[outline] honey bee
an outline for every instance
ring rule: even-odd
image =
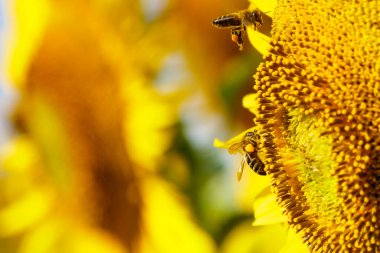
[[[256,30],[259,25],[263,26],[263,21],[261,13],[259,10],[255,9],[256,10],[243,10],[233,13],[221,16],[213,20],[212,24],[216,27],[222,29],[231,29],[231,38],[239,47],[239,51],[243,50],[243,36],[245,33],[247,26],[253,26]]]
[[[229,152],[232,153],[243,152],[243,158],[241,162],[240,166],[237,172],[237,178],[239,182],[242,176],[245,163],[247,163],[252,170],[256,173],[260,175],[266,175],[266,171],[264,169],[265,165],[258,156],[258,142],[261,137],[257,134],[257,130],[252,132],[247,132],[244,136],[240,142],[234,144],[229,148]]]

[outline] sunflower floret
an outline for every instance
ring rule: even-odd
[[[288,217],[288,223],[302,236],[304,241],[313,252],[380,252],[380,202],[380,112],[379,91],[380,41],[380,8],[376,1],[364,0],[354,1],[288,1],[280,0],[273,16],[273,35],[268,55],[264,56],[264,61],[259,67],[255,76],[254,95],[249,96],[256,102],[245,101],[246,105],[254,104],[255,122],[265,140],[267,168],[277,200]]]

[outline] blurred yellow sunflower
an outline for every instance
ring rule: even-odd
[[[211,238],[195,223],[183,197],[174,187],[158,176],[159,164],[172,138],[172,134],[169,130],[177,118],[177,100],[181,98],[182,90],[174,95],[164,96],[153,87],[153,81],[165,56],[171,53],[173,43],[161,44],[167,33],[151,33],[146,30],[138,1],[35,1],[19,0],[12,4],[17,34],[12,34],[16,39],[13,43],[10,75],[14,84],[19,90],[21,97],[14,118],[15,124],[20,132],[1,152],[0,251],[29,253],[71,252],[215,252],[215,245]],[[162,24],[158,22],[154,31],[164,31]]]

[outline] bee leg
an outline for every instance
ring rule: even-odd
[[[243,50],[243,46],[242,29],[240,28],[236,29],[232,29],[231,32],[231,37],[232,41],[234,41],[239,46],[239,50],[241,51]]]
[[[232,29],[231,32],[231,40],[235,42],[236,43],[238,43],[239,39],[240,41],[241,34],[240,29]]]
[[[245,158],[241,160],[240,166],[237,172],[237,180],[240,181],[243,174],[244,166],[246,161]]]

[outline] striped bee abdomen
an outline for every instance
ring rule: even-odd
[[[213,20],[213,25],[219,28],[230,28],[228,29],[240,27],[242,24],[241,18],[236,14],[230,14],[228,15],[222,16],[217,18]]]
[[[246,160],[247,163],[252,170],[256,173],[260,175],[266,175],[266,173],[264,169],[265,167],[264,163],[261,161],[257,154],[257,152],[252,152],[254,153],[247,153],[245,154]]]

